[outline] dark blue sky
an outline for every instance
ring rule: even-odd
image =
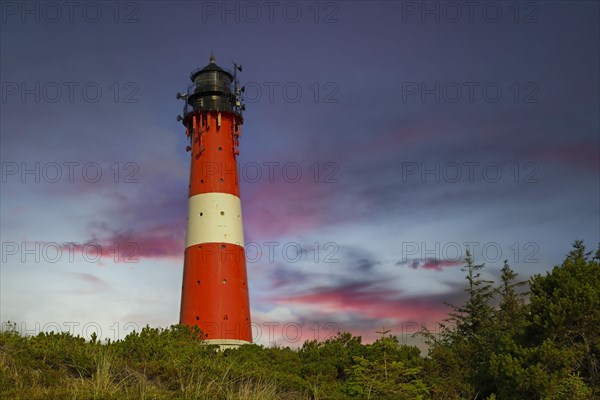
[[[245,65],[239,79],[247,88],[240,161],[242,202],[255,337],[268,344],[266,323],[279,323],[273,340],[286,342],[285,323],[299,323],[303,338],[315,336],[314,324],[327,324],[368,337],[384,323],[400,335],[419,323],[435,323],[447,313],[443,301],[461,301],[463,280],[459,260],[470,242],[476,261],[486,263],[490,277],[496,276],[504,258],[525,278],[558,264],[576,238],[593,247],[600,241],[599,4],[591,1],[551,2],[474,2],[471,9],[462,2],[273,2],[149,1],[143,2],[74,2],[72,10],[62,3],[6,2],[2,4],[1,48],[2,270],[1,319],[24,323],[27,329],[72,321],[101,326],[106,338],[129,322],[165,326],[178,321],[189,163],[183,126],[174,121],[182,106],[174,94],[187,88],[191,70],[206,65],[212,50],[219,65],[231,70],[233,61]],[[102,257],[81,252],[91,249],[102,248]]]

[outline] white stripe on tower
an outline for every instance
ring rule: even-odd
[[[188,205],[188,217],[186,243],[186,248],[195,245],[206,243],[226,243],[238,245],[244,248],[244,241],[242,223],[241,205],[240,198],[232,194],[215,192],[198,194],[190,197]]]

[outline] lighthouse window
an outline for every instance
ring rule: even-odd
[[[218,182],[223,183],[223,179],[222,178],[218,180],[220,181]]]
[[[223,279],[222,282],[223,284],[227,284],[227,280],[225,279]]]
[[[224,211],[222,211],[219,213],[223,216],[224,215]]]
[[[196,318],[196,322],[197,321],[200,319],[199,316],[194,317]]]
[[[218,147],[218,150],[221,151],[222,151],[222,147]]]
[[[202,216],[203,216],[203,213],[201,211],[199,215]]]
[[[199,280],[197,280],[197,285],[200,285],[201,281]]]

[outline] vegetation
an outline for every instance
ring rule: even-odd
[[[600,398],[599,362],[600,358],[600,253],[600,247],[593,258],[581,241],[576,241],[564,262],[543,276],[537,274],[529,282],[529,293],[518,289],[528,282],[517,282],[517,276],[506,263],[502,269],[501,282],[497,288],[480,277],[481,265],[475,265],[467,253],[465,270],[468,282],[466,304],[460,307],[452,306],[453,310],[439,337],[423,330],[431,349],[425,363],[424,378],[433,399],[502,399],[583,400]],[[494,299],[499,306],[492,306]]]
[[[505,262],[499,284],[482,279],[483,265],[476,265],[468,253],[466,259],[467,301],[462,305],[450,305],[451,311],[440,332],[435,334],[424,329],[420,332],[429,345],[429,354],[423,358],[417,348],[401,345],[394,336],[383,336],[373,344],[363,344],[360,338],[344,332],[324,342],[308,341],[299,349],[247,345],[220,352],[214,347],[201,344],[202,332],[180,325],[164,329],[147,327],[119,341],[100,343],[93,336],[91,341],[65,333],[41,333],[36,336],[23,337],[12,327],[0,333],[0,398],[23,399],[261,399],[394,399],[493,399],[588,400],[600,398],[599,366],[600,348],[600,247],[593,258],[581,241],[577,241],[563,263],[543,276],[537,275],[528,282],[519,282],[517,274]]]

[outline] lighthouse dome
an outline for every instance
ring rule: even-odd
[[[188,98],[188,103],[193,106],[195,110],[216,111],[232,111],[235,104],[232,88],[233,79],[233,75],[216,64],[213,56],[211,56],[209,64],[203,68],[197,70],[191,74],[191,78],[194,83],[195,88]]]
[[[201,74],[209,72],[213,72],[213,71],[225,74],[229,77],[230,80],[234,79],[231,73],[225,70],[216,64],[214,56],[211,56],[210,61],[210,63],[203,68],[197,70],[192,73],[190,77],[193,83],[194,82],[195,82],[199,74]]]

